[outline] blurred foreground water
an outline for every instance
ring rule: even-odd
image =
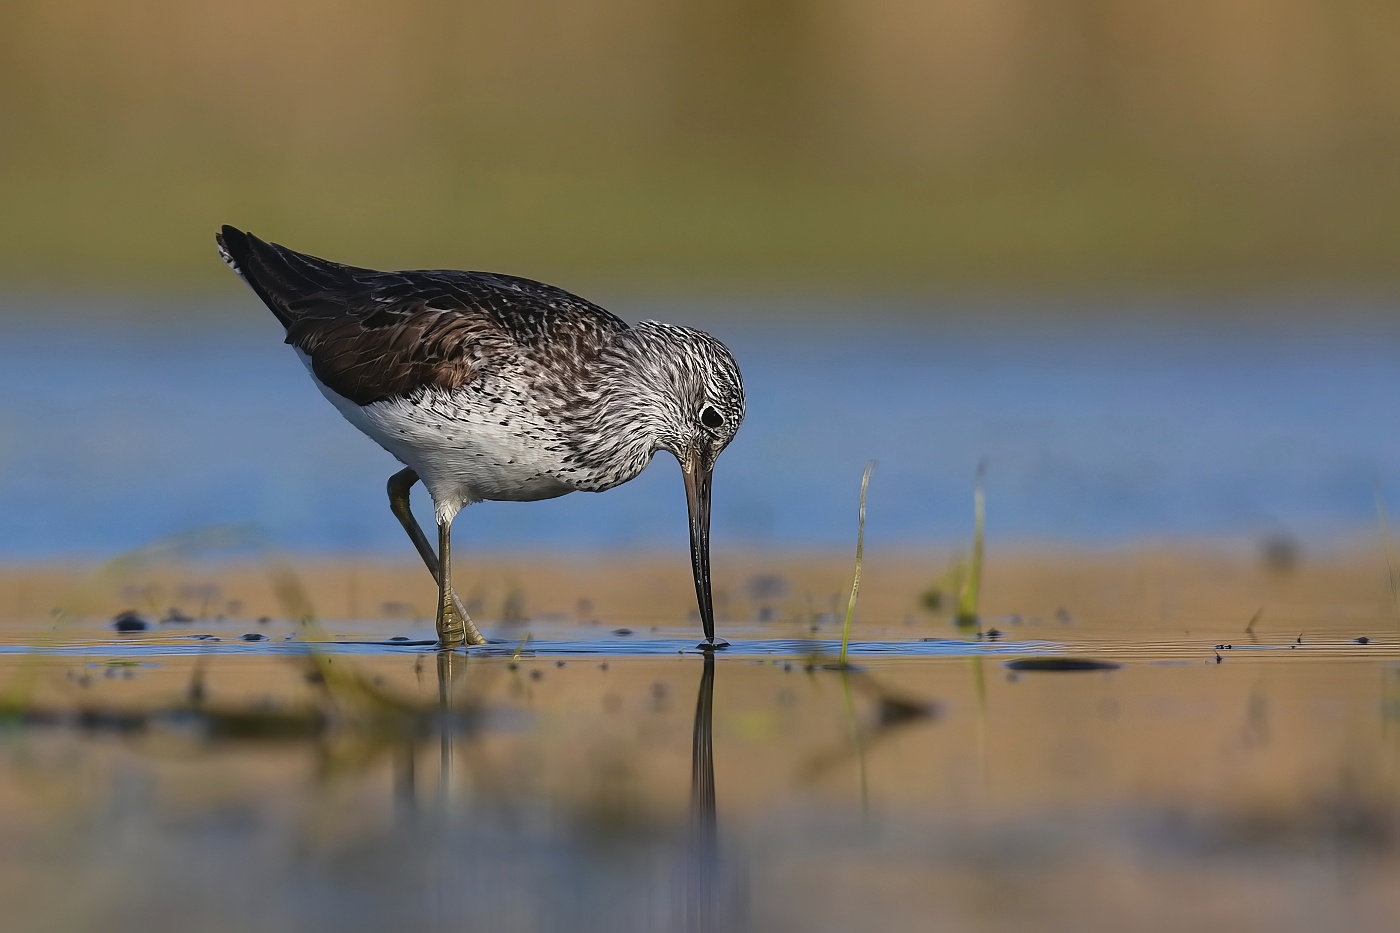
[[[717,318],[714,306],[618,306],[620,313],[707,325],[733,346],[748,381],[749,419],[718,469],[715,532],[720,545],[848,547],[861,466],[868,457],[881,460],[870,494],[869,539],[874,546],[957,541],[969,536],[971,486],[978,460],[988,459],[989,533],[996,539],[1110,543],[1152,537],[1331,537],[1376,527],[1375,492],[1400,474],[1400,366],[1395,365],[1396,329],[1377,320],[1313,317],[1314,325],[1271,326],[1268,309],[1222,325],[1231,308],[1188,307],[1154,320],[1117,321],[1111,306],[1085,322],[1044,313],[964,315],[954,324],[925,324],[910,316],[845,323],[734,305]],[[270,317],[249,302],[169,311],[143,324],[72,315],[72,309],[11,299],[0,335],[0,557],[106,556],[185,529],[229,522],[257,524],[283,546],[328,552],[400,555],[409,552],[382,493],[394,461],[355,431],[319,396]],[[641,479],[602,496],[576,495],[538,504],[481,504],[458,525],[463,548],[632,547],[685,540],[678,469],[663,456]]]
[[[0,886],[8,931],[330,931],[491,929],[496,931],[1159,930],[1241,931],[1390,930],[1400,904],[1400,785],[1400,668],[1393,622],[1317,623],[1302,642],[1273,627],[1245,637],[1238,626],[1120,630],[1061,625],[1049,641],[988,643],[947,632],[934,651],[888,630],[861,633],[852,673],[824,669],[815,643],[755,641],[752,629],[725,631],[736,646],[716,659],[674,652],[695,634],[674,628],[629,643],[570,626],[530,626],[534,641],[467,657],[390,644],[375,625],[328,623],[340,643],[308,649],[307,634],[280,622],[258,628],[266,641],[242,642],[227,625],[194,622],[118,640],[105,628],[64,626],[0,660],[6,700],[0,712]],[[1069,653],[1108,669],[1071,673],[1015,671],[1008,660]]]

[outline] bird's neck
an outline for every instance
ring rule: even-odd
[[[666,380],[657,378],[657,361],[653,358],[654,348],[627,330],[598,360],[589,389],[580,400],[576,422],[576,454],[581,464],[595,474],[595,481],[583,488],[600,491],[630,480],[642,472],[657,451],[666,447],[666,439],[670,433]]]

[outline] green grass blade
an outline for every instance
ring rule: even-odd
[[[858,522],[858,533],[853,582],[842,632],[842,641],[839,664],[845,666],[847,662],[849,640],[861,577],[863,557],[863,540],[866,511],[867,492],[871,475],[876,465],[876,460],[871,460],[866,463],[862,478]]]
[[[984,460],[978,467],[974,498],[974,542],[971,563],[960,593],[956,618],[956,625],[964,627],[976,627],[979,621],[980,588],[984,556],[985,534],[985,504],[984,481],[986,464]]]

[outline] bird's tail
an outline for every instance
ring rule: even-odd
[[[266,241],[226,224],[215,236],[221,257],[249,286],[285,326],[290,326],[307,306],[336,300],[340,296],[359,287],[356,276],[374,275],[373,271],[345,265],[306,254]]]
[[[276,264],[279,258],[274,247],[252,235],[226,224],[215,236],[220,257],[251,289],[268,307],[284,326],[290,326],[291,318],[281,301],[276,300],[264,281],[272,270],[268,269],[269,262]]]

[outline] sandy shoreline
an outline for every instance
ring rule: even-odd
[[[1358,547],[1280,570],[1237,548],[1142,547],[1110,552],[991,549],[984,574],[981,613],[988,619],[1011,616],[1143,627],[1192,621],[1245,624],[1261,608],[1269,624],[1305,624],[1353,618],[1377,619],[1397,615],[1384,555],[1378,547]],[[293,556],[263,561],[160,563],[119,562],[106,567],[0,566],[0,622],[37,622],[61,612],[69,617],[102,618],[129,608],[158,619],[174,610],[189,617],[284,618],[307,612],[324,619],[425,621],[431,618],[435,587],[421,566],[410,562]],[[465,554],[456,565],[459,590],[479,619],[674,624],[693,618],[694,596],[686,553],[675,554],[574,556],[544,554],[486,558]],[[831,553],[729,553],[715,564],[716,617],[721,621],[800,621],[843,616],[851,578],[851,556]],[[958,557],[947,551],[867,554],[857,619],[875,623],[939,621],[950,613]],[[921,598],[932,585],[946,593],[941,612],[928,611]]]

